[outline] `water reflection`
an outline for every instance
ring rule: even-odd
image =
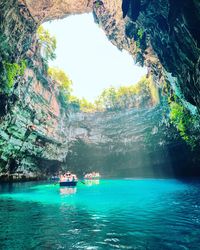
[[[85,185],[90,186],[95,185],[99,185],[100,184],[100,180],[85,180]]]
[[[77,188],[75,187],[63,187],[61,188],[60,189],[60,194],[63,195],[68,195],[75,194],[77,192]]]
[[[94,186],[88,188],[86,185],[77,185],[78,191],[76,194],[76,188],[70,187],[60,187],[57,185],[40,185],[20,183],[12,186],[17,187],[12,193],[5,193],[6,189],[1,189],[0,196],[0,249],[68,249],[72,250],[83,249],[102,249],[107,250],[114,249],[167,250],[200,249],[200,199],[198,199],[200,191],[200,182],[192,183],[181,182],[176,180],[101,180],[101,185],[96,185],[97,181],[90,180],[88,183],[94,183]],[[30,220],[32,223],[25,223]]]

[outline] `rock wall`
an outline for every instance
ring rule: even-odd
[[[57,98],[56,90],[52,82],[48,82],[49,86],[44,86],[41,82],[37,80],[36,76],[32,69],[26,69],[24,78],[14,90],[11,96],[14,98],[14,102],[7,103],[10,105],[9,110],[5,116],[1,118],[0,135],[0,139],[1,169],[1,173],[6,176],[17,172],[17,176],[24,175],[27,177],[40,177],[44,174],[56,171],[66,157],[67,153],[67,118],[60,110],[60,104]]]
[[[124,111],[89,114],[72,114],[70,117],[69,153],[67,159],[67,167],[76,170],[81,176],[84,172],[93,171],[100,171],[104,177],[170,177],[193,174],[197,174],[199,171],[192,162],[192,155],[190,150],[177,134],[175,129],[164,121],[163,109],[161,106],[148,109],[135,109]]]
[[[75,166],[81,173],[89,168],[100,169],[106,175],[114,175],[117,168],[120,175],[151,176],[164,174],[171,176],[189,172],[194,174],[198,172],[198,168],[192,169],[195,164],[191,163],[192,156],[190,151],[177,135],[175,131],[162,124],[161,109],[133,111],[128,111],[124,113],[82,114],[69,116],[62,109],[57,97],[58,91],[53,83],[46,75],[34,45],[35,31],[39,24],[45,21],[64,17],[71,14],[93,12],[95,21],[102,27],[111,42],[120,49],[125,49],[131,53],[136,61],[147,66],[154,76],[154,80],[161,86],[167,80],[171,87],[187,107],[200,107],[199,88],[199,60],[200,50],[199,27],[200,5],[198,1],[192,0],[179,1],[163,0],[136,0],[97,1],[83,0],[79,1],[63,0],[12,0],[6,1],[0,0],[0,74],[3,68],[3,61],[11,63],[20,62],[21,59],[27,59],[29,63],[24,76],[17,79],[11,93],[8,95],[2,92],[2,82],[0,78],[0,102],[1,106],[0,119],[0,164],[1,172],[7,176],[13,173],[33,177],[45,175],[58,170],[63,162],[67,161],[67,167]],[[31,60],[36,55],[36,60]]]
[[[168,0],[117,0],[113,1],[109,0],[97,0],[99,1],[87,0],[78,1],[64,0],[60,1],[54,0],[42,1],[24,0],[20,0],[28,9],[36,22],[41,22],[58,18],[62,18],[70,14],[89,12],[93,11],[95,19],[103,29],[111,42],[120,49],[125,49],[133,55],[136,61],[143,65],[145,64],[154,75],[155,80],[162,85],[165,80],[169,81],[174,91],[183,99],[195,106],[200,107],[199,98],[200,90],[198,84],[200,76],[200,34],[199,30],[200,16],[200,3],[195,0],[176,1]],[[169,75],[174,77],[173,82],[170,82]]]
[[[145,59],[149,45],[152,48],[164,70],[164,75],[166,76],[165,72],[170,73],[177,80],[175,85],[168,79],[172,87],[178,96],[195,106],[200,107],[199,94],[200,66],[200,34],[199,30],[200,16],[200,4],[198,1],[188,0],[183,1],[159,0],[127,1],[123,0],[123,13],[127,20],[127,36],[137,40],[140,48],[140,56]],[[155,74],[160,72],[156,68]]]
[[[15,62],[19,60],[24,57],[27,51],[30,47],[32,43],[33,35],[36,31],[37,24],[27,8],[23,5],[19,4],[17,0],[7,0],[9,1],[0,0],[0,62],[4,60],[12,62]]]
[[[65,159],[67,154],[68,133],[67,124],[67,113],[63,112],[61,104],[58,98],[59,91],[54,83],[47,75],[44,63],[41,58],[40,51],[35,34],[37,23],[33,18],[28,9],[22,4],[15,0],[11,1],[0,1],[0,76],[0,103],[1,107],[0,118],[0,176],[2,180],[13,179],[25,179],[40,178],[58,170]],[[19,65],[22,59],[26,61],[26,69],[23,76],[15,77],[13,86],[9,91],[5,93],[3,83],[5,84],[5,71],[4,62],[12,65],[17,62]]]
[[[91,12],[92,10],[93,1],[89,0],[81,0],[77,1],[71,0],[61,0],[63,1],[57,0],[47,0],[43,1],[25,0],[19,0],[20,3],[25,5],[30,11],[35,20],[41,22],[41,20],[44,21],[61,18],[66,17],[67,15],[84,13]]]

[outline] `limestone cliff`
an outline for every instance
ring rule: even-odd
[[[200,108],[199,96],[200,90],[199,84],[200,70],[200,42],[199,29],[200,5],[198,1],[192,0],[179,1],[163,0],[122,0],[104,0],[100,1],[84,0],[79,1],[65,0],[12,0],[6,1],[0,0],[0,102],[1,106],[0,119],[0,160],[1,173],[10,174],[18,171],[18,175],[41,176],[58,170],[63,162],[67,162],[67,166],[75,166],[82,171],[90,166],[94,168],[100,168],[104,173],[106,168],[110,168],[107,174],[113,175],[116,167],[122,175],[125,171],[125,166],[136,171],[138,175],[150,168],[147,160],[151,159],[152,166],[158,173],[168,170],[167,174],[180,174],[189,170],[186,166],[190,165],[190,173],[193,165],[187,161],[194,158],[186,146],[173,129],[169,129],[166,125],[159,126],[162,119],[160,109],[151,110],[129,111],[123,113],[107,113],[87,115],[81,114],[70,116],[63,111],[58,99],[58,91],[54,83],[47,76],[35,43],[35,31],[40,23],[58,18],[63,18],[71,14],[75,14],[93,12],[95,21],[102,27],[110,41],[120,49],[126,49],[142,65],[146,65],[157,83],[162,88],[166,81],[170,87],[165,94],[171,98],[173,91],[181,100],[183,105],[192,110]],[[20,63],[21,59],[26,59],[28,63],[24,76],[17,77],[10,93],[4,91],[5,80],[4,63]],[[179,165],[179,161],[183,167],[178,169],[174,167]],[[89,153],[95,157],[86,157]],[[147,173],[148,177],[155,171]],[[141,163],[143,160],[144,166],[143,171]],[[163,155],[159,159],[157,155]],[[185,154],[181,154],[183,150]]]
[[[154,74],[155,79],[162,85],[164,78],[170,82],[173,89],[181,98],[186,100],[199,108],[199,89],[198,84],[199,80],[200,56],[200,37],[199,33],[200,11],[200,5],[198,1],[192,0],[179,1],[163,0],[136,0],[117,0],[113,1],[109,0],[96,1],[88,0],[76,1],[66,0],[58,1],[54,0],[42,1],[20,0],[28,9],[36,22],[41,22],[58,18],[62,18],[68,15],[93,11],[95,19],[104,30],[110,41],[120,49],[127,49],[141,65],[145,64]],[[173,80],[169,75],[174,77]]]
[[[71,0],[61,0],[63,1],[57,0],[47,0],[43,1],[25,0],[19,0],[20,4],[24,4],[29,10],[32,15],[36,21],[43,21],[61,18],[66,17],[67,15],[84,13],[91,12],[92,10],[93,1],[89,0],[81,0],[77,1]]]
[[[150,109],[133,109],[125,111],[112,112],[89,114],[71,114],[70,118],[69,153],[67,159],[67,166],[78,171],[80,175],[88,171],[100,171],[104,177],[156,177],[171,177],[184,175],[195,174],[193,170],[192,155],[189,149],[179,136],[173,127],[166,123],[163,114],[162,108],[158,106]],[[190,163],[190,168],[187,167]]]
[[[1,0],[0,3],[0,63],[2,60],[11,61],[11,62],[20,60],[20,58],[24,57],[27,51],[30,47],[32,43],[33,35],[36,31],[37,24],[27,8],[23,5],[19,4],[16,0],[12,0],[6,1]]]
[[[67,127],[66,116],[60,113],[60,105],[57,99],[56,92],[53,85],[45,86],[37,80],[35,74],[31,69],[27,69],[25,73],[24,81],[13,91],[12,96],[16,98],[14,103],[7,103],[11,105],[10,110],[5,116],[1,118],[0,134],[1,172],[5,174],[18,173],[18,175],[24,175],[27,177],[34,177],[56,171],[60,166],[61,162],[66,158],[67,152]]]
[[[196,1],[187,0],[183,1],[161,1],[149,1],[146,0],[142,1],[134,1],[138,2],[138,6],[131,4],[132,1],[124,1],[124,17],[127,13],[127,35],[136,39],[141,50],[141,56],[145,59],[149,45],[151,46],[165,72],[169,73],[176,79],[174,80],[168,79],[173,89],[181,98],[198,107],[200,107],[199,98],[199,90],[198,83],[200,79],[199,77],[200,61],[200,34],[199,30],[200,16],[200,4]],[[138,8],[137,11],[133,8]]]
[[[40,49],[35,35],[31,41],[31,46],[24,54],[24,59],[26,59],[26,69],[22,76],[13,78],[14,84],[10,87],[8,92],[1,90],[1,99],[0,101],[2,106],[0,114],[0,176],[3,180],[10,178],[35,178],[45,176],[58,170],[65,159],[68,151],[68,123],[67,112],[64,111],[58,97],[59,93],[58,85],[48,77],[45,64],[40,54]],[[3,70],[1,71],[2,81],[4,80],[4,75],[10,72],[5,70],[5,61],[1,62]],[[8,64],[13,67],[14,64]]]

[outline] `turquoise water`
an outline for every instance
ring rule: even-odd
[[[78,184],[77,188],[61,188],[57,185],[45,183],[29,183],[15,184],[8,186],[0,186],[0,249],[65,249],[69,250],[78,249],[86,249],[90,250],[105,249],[150,249],[154,250],[161,249],[178,249],[182,250],[191,249],[200,249],[200,182],[196,181],[158,180],[149,179],[151,180],[103,180],[99,183]]]

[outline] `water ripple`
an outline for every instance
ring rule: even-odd
[[[143,250],[147,249],[158,250],[185,250],[189,249],[196,250],[200,249],[200,199],[198,199],[200,191],[200,182],[182,182],[174,180],[114,180],[112,181],[104,181],[101,185],[88,188],[83,186],[77,186],[77,192],[69,195],[66,191],[59,192],[59,187],[55,187],[50,185],[22,184],[17,184],[17,188],[9,189],[7,193],[5,187],[0,195],[0,249],[6,250],[25,249],[62,249],[73,250],[77,249],[92,250],[129,249]]]

